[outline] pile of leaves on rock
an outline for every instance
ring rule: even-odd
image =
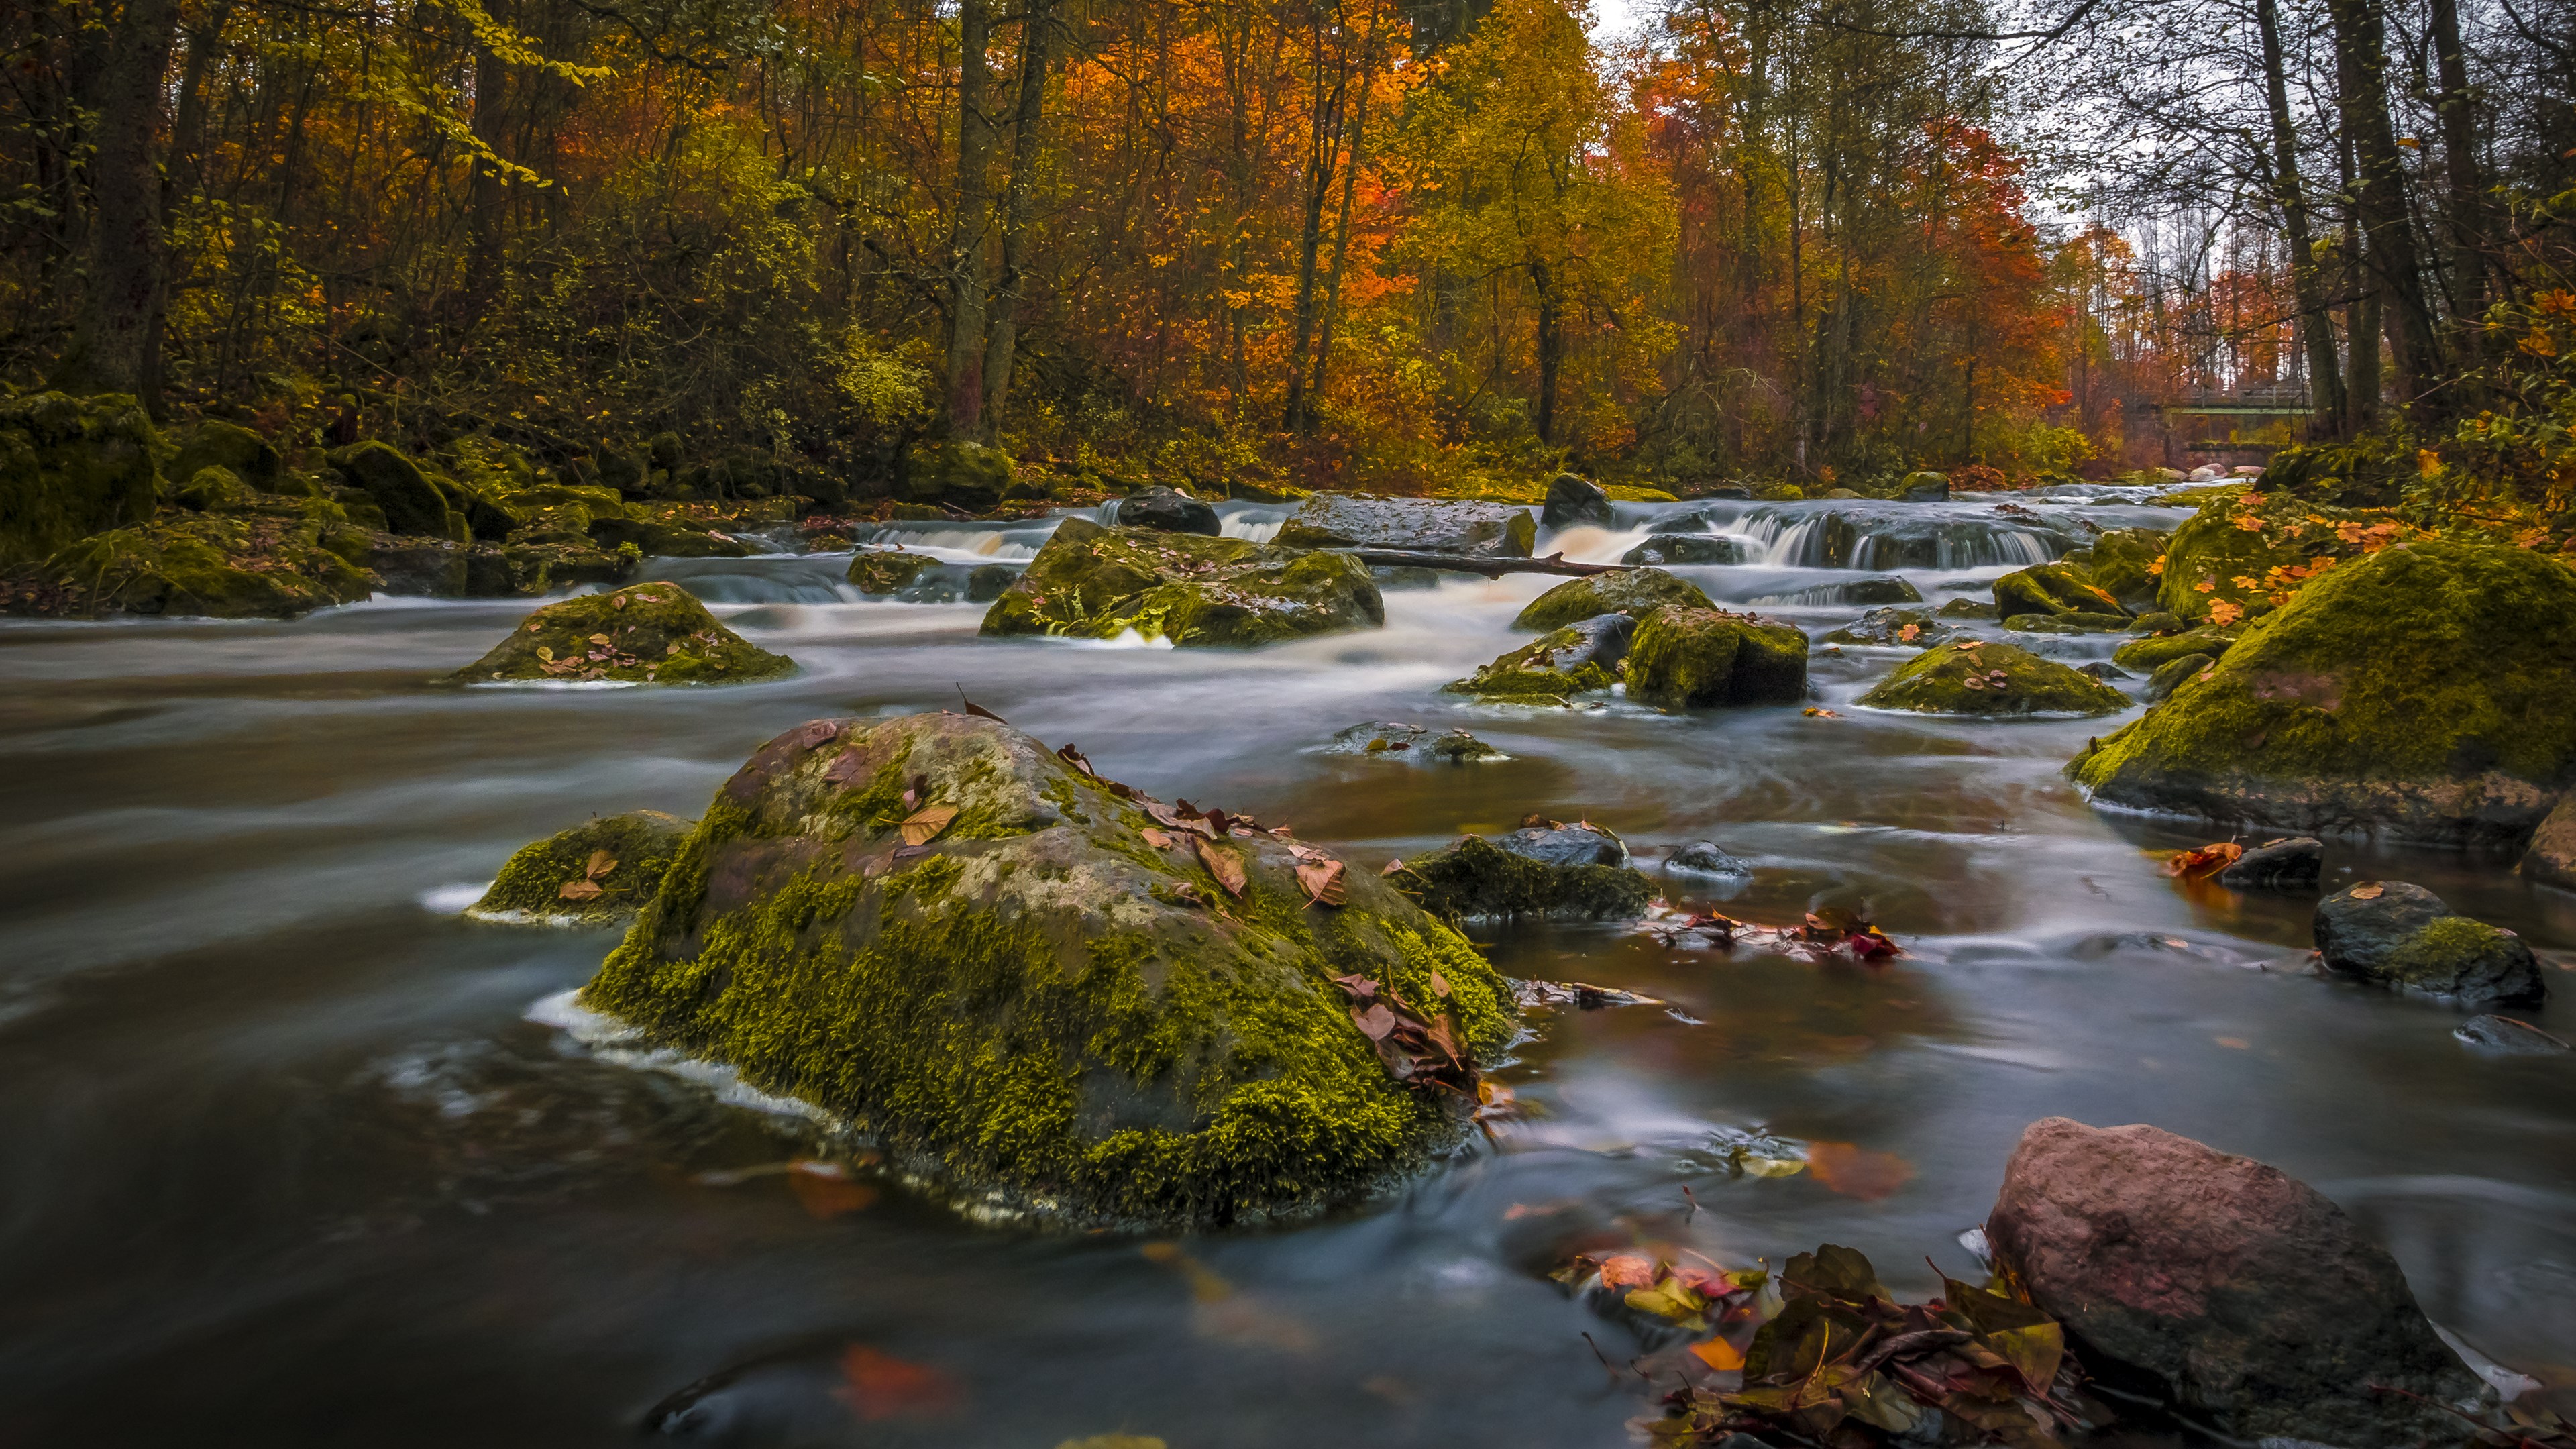
[[[1687,1356],[1708,1373],[1666,1397],[1664,1416],[1640,1425],[1664,1449],[1716,1443],[1738,1433],[1772,1444],[1858,1449],[1900,1441],[1908,1445],[1997,1444],[2044,1449],[2111,1419],[2109,1411],[2086,1395],[2059,1322],[2022,1299],[1946,1277],[1942,1296],[1922,1304],[1898,1304],[1861,1252],[1830,1244],[1794,1258],[1775,1276],[1758,1269],[1730,1271],[1629,1255],[1577,1259],[1556,1275],[1594,1294],[1614,1294],[1621,1309],[1693,1336]]]
[[[1710,911],[1681,917],[1650,918],[1640,927],[1668,948],[1703,949],[1748,945],[1818,962],[1837,957],[1873,963],[1903,955],[1904,951],[1858,911],[1828,904],[1806,914],[1801,924],[1789,927],[1762,926]]]

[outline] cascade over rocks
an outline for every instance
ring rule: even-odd
[[[1293,548],[1358,548],[1516,558],[1530,557],[1536,528],[1527,510],[1519,506],[1472,501],[1381,498],[1318,492],[1307,498],[1283,523],[1273,543]]]
[[[2162,705],[2076,756],[2069,774],[2104,804],[2300,833],[2363,829],[2422,841],[2520,847],[2576,776],[2576,578],[2563,564],[2511,547],[2426,539],[2343,564],[2307,583],[2284,608],[2249,627],[2206,674],[2184,681]],[[2179,647],[2184,635],[2124,646],[2123,664],[2147,644]]]
[[[1561,473],[1552,480],[1545,499],[1540,521],[1548,529],[1560,529],[1580,524],[1607,527],[1614,522],[1614,512],[1608,492],[1573,473]]]
[[[1805,697],[1809,643],[1803,631],[1781,620],[1708,608],[1667,605],[1655,610],[1639,622],[1630,646],[1627,671],[1630,698],[1666,709],[1796,703]]]
[[[535,680],[718,684],[750,682],[792,672],[794,660],[754,647],[714,618],[696,598],[675,584],[654,581],[596,595],[578,596],[538,609],[482,658],[447,677],[456,684]]]
[[[1710,565],[1743,563],[1745,559],[1741,541],[1730,537],[1701,535],[1657,533],[1622,554],[1621,563],[1647,565]]]
[[[596,926],[632,917],[654,895],[679,848],[696,823],[656,811],[640,810],[593,820],[523,847],[509,858],[488,890],[465,914],[479,919],[565,921]]]
[[[1119,500],[1113,514],[1117,526],[1212,536],[1221,536],[1221,520],[1210,505],[1172,488],[1159,486],[1146,489]]]
[[[2479,1404],[2485,1386],[2442,1342],[2413,1299],[2395,1261],[2322,1194],[2273,1168],[2149,1126],[2094,1127],[2050,1117],[2025,1129],[1985,1228],[1999,1263],[2016,1275],[2037,1307],[2061,1320],[2071,1349],[2106,1384],[2166,1401],[2187,1417],[2241,1440],[2281,1438],[2353,1449],[2407,1449],[2464,1440],[2464,1426],[2437,1406]],[[2371,1390],[2373,1385],[2403,1390],[2431,1403]]]
[[[1715,607],[1700,588],[1662,570],[1649,567],[1578,578],[1550,588],[1531,602],[1512,622],[1516,629],[1549,630],[1612,613],[1622,613],[1639,618],[1669,603],[1704,609]]]
[[[1108,529],[1079,517],[1064,519],[1021,575],[998,595],[980,630],[992,637],[1048,634],[1111,639],[1131,629],[1148,638],[1168,638],[1177,646],[1249,646],[1326,633],[1383,627],[1384,604],[1367,566],[1347,556],[1233,539],[1134,529]]]
[[[2317,949],[2330,969],[2378,984],[2475,1003],[2537,1004],[2546,997],[2546,986],[2529,946],[2513,933],[2455,913],[2434,892],[2408,883],[2365,881],[2326,897],[2317,907],[2313,928]]]
[[[1468,1102],[1396,1081],[1334,978],[1363,977],[1440,1023],[1466,1055],[1491,1056],[1514,1034],[1507,985],[1466,941],[1371,872],[1340,872],[1341,904],[1312,903],[1292,841],[1242,824],[1225,834],[1159,829],[1139,802],[995,720],[930,713],[887,720],[811,721],[764,745],[721,790],[636,925],[581,996],[661,1045],[732,1066],[753,1086],[818,1104],[876,1137],[902,1167],[1058,1222],[1193,1227],[1297,1218],[1368,1194],[1458,1136]]]

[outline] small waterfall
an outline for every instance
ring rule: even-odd
[[[1884,571],[1909,568],[1950,569],[2027,565],[2052,561],[2070,541],[2044,526],[2034,527],[2000,518],[1980,507],[1966,513],[1926,504],[1859,505],[1822,509],[1785,505],[1756,509],[1738,525],[1756,543],[1758,560],[1770,566]]]

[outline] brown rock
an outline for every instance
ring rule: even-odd
[[[2465,1424],[2430,1404],[2374,1389],[2396,1389],[2442,1403],[2473,1404],[2484,1393],[2480,1380],[2444,1345],[2416,1305],[2395,1261],[2322,1194],[2273,1168],[2143,1124],[2102,1129],[2051,1117],[2025,1130],[1985,1230],[2000,1262],[2019,1275],[2036,1305],[2060,1318],[2082,1363],[2108,1385],[2169,1402],[2183,1416],[2238,1439],[2287,1437],[2358,1449],[2458,1443]]]
[[[2547,815],[2536,831],[2519,867],[2520,873],[2533,883],[2576,890],[2576,799],[2560,803]]]

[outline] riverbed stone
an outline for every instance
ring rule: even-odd
[[[2313,930],[2317,949],[2328,967],[2340,973],[2400,989],[2475,1003],[2537,1003],[2546,997],[2546,987],[2530,947],[2513,933],[2457,914],[2432,891],[2409,883],[2365,880],[2325,898],[2316,909]]]
[[[2453,1030],[2452,1036],[2463,1044],[2490,1055],[2505,1056],[2556,1057],[2576,1052],[2576,1046],[2525,1021],[2490,1013],[2472,1017]]]
[[[1283,523],[1273,542],[1293,548],[1357,548],[1451,553],[1487,557],[1530,557],[1536,527],[1525,507],[1476,501],[1383,498],[1337,493],[1317,493],[1307,497]]]
[[[2194,656],[2202,656],[2214,661],[2224,655],[2243,634],[2243,626],[2222,627],[2204,624],[2185,631],[2153,637],[2135,639],[2118,647],[2113,654],[2115,662],[2133,669],[2155,670],[2174,660]]]
[[[1798,703],[1805,696],[1809,647],[1805,634],[1794,625],[1766,616],[1665,604],[1640,620],[1630,647],[1627,669],[1630,699],[1668,709]]]
[[[637,924],[580,998],[666,1047],[735,1068],[750,1085],[816,1104],[870,1133],[897,1162],[966,1200],[990,1201],[1057,1223],[1209,1228],[1298,1218],[1366,1196],[1463,1134],[1465,1114],[1452,1098],[1399,1085],[1358,1027],[1334,978],[1358,974],[1446,1021],[1464,1051],[1489,1058],[1514,1035],[1508,986],[1467,942],[1370,871],[1345,871],[1342,905],[1310,904],[1290,842],[1263,830],[1210,838],[1158,829],[1139,804],[998,721],[947,713],[807,723],[768,743],[721,789]],[[1239,897],[1205,863],[1213,857],[1241,875]],[[956,812],[933,834],[918,821],[931,809]]]
[[[1898,497],[1902,502],[1947,502],[1951,497],[1951,488],[1947,474],[1925,470],[1908,474],[1900,481]]]
[[[2554,560],[2506,546],[2431,540],[2399,546],[2336,567],[2304,586],[2283,609],[2247,629],[2210,672],[2137,721],[2089,746],[2069,767],[2073,778],[2103,803],[2304,834],[2363,828],[2405,839],[2517,849],[2528,840],[2576,769],[2576,575]]]
[[[1852,623],[1825,634],[1823,643],[1928,648],[1956,639],[1961,631],[1943,623],[1930,611],[1914,608],[1884,607],[1867,611]]]
[[[1561,473],[1552,480],[1544,502],[1540,522],[1547,528],[1560,529],[1580,524],[1607,527],[1613,523],[1614,511],[1608,493],[1597,485],[1573,473]]]
[[[286,478],[286,468],[280,452],[255,430],[225,420],[209,419],[200,422],[186,437],[164,475],[173,480],[192,478],[201,468],[222,467],[257,489],[272,489]]]
[[[1321,634],[1383,627],[1384,603],[1366,566],[1346,555],[1233,539],[1145,530],[1104,528],[1086,519],[1066,518],[1018,578],[998,596],[980,627],[986,637],[1051,634],[1111,639],[1129,630],[1183,647],[1250,646]]]
[[[1732,879],[1748,879],[1754,873],[1749,863],[1729,853],[1715,842],[1703,839],[1689,843],[1671,852],[1662,863],[1662,870],[1667,874],[1680,874]]]
[[[1622,554],[1621,563],[1647,565],[1714,565],[1742,563],[1745,559],[1741,540],[1723,536],[1657,533]]]
[[[2272,840],[2246,850],[2238,859],[2220,872],[2219,883],[2229,889],[2310,892],[2320,888],[2324,863],[2324,843],[2313,837],[2304,836]]]
[[[1954,598],[1945,601],[1934,610],[1935,614],[1942,618],[1973,620],[1999,620],[2001,615],[1997,605],[1987,601],[1965,598]]]
[[[1540,594],[1512,621],[1515,629],[1549,630],[1610,613],[1622,613],[1639,618],[1669,603],[1704,609],[1714,607],[1700,588],[1658,568],[1642,567],[1571,579]]]
[[[143,523],[152,517],[160,481],[154,455],[159,442],[145,410],[130,396],[73,397],[56,391],[0,398],[0,562],[38,560],[88,535]]]
[[[2008,623],[2018,615],[2034,614],[2043,616],[2080,614],[2104,616],[2118,621],[2114,627],[2125,628],[2129,614],[2114,596],[2093,582],[2086,570],[2076,564],[2061,562],[2033,566],[2000,576],[1992,586],[1999,617]]]
[[[2164,552],[2171,535],[2163,531],[2140,528],[2107,529],[2093,539],[2087,570],[2092,583],[2114,597],[2124,609],[2134,612],[2156,609],[2160,579],[2154,568]]]
[[[1338,730],[1325,753],[1369,755],[1392,760],[1458,764],[1509,758],[1500,750],[1459,727],[1444,732],[1409,723],[1371,722]]]
[[[1444,685],[1444,692],[1468,694],[1485,699],[1559,704],[1574,694],[1610,688],[1627,654],[1636,621],[1622,614],[1610,614],[1564,626],[1498,657],[1470,677]]]
[[[377,584],[360,561],[368,556],[368,535],[350,525],[335,504],[301,499],[274,513],[164,514],[140,525],[90,535],[51,555],[38,570],[75,612],[232,618],[292,618],[319,608],[363,601]]]
[[[866,595],[893,595],[914,584],[924,572],[939,567],[939,560],[927,555],[912,553],[899,549],[863,549],[854,554],[847,573],[847,581]]]
[[[2246,1441],[2277,1438],[2353,1449],[2405,1449],[2462,1441],[2464,1426],[2440,1406],[2480,1404],[2484,1385],[2439,1338],[2416,1304],[2395,1261],[2324,1195],[2272,1167],[2142,1124],[2101,1129],[2053,1117],[2030,1125],[2013,1154],[1985,1231],[1998,1259],[2041,1310],[2057,1318],[2087,1369],[2105,1382],[2162,1400],[2223,1434]]]
[[[1113,515],[1117,526],[1210,536],[1221,536],[1221,522],[1212,506],[1170,487],[1152,487],[1118,500]]]
[[[667,684],[721,684],[751,682],[792,672],[792,659],[754,647],[714,618],[696,598],[672,582],[649,582],[599,594],[573,597],[535,611],[486,655],[448,677],[458,685],[503,681],[614,681]]]
[[[2213,494],[2170,536],[2157,599],[2162,610],[2193,622],[2210,618],[2213,604],[2226,603],[2253,615],[2270,611],[2275,595],[2299,588],[2303,572],[2367,544],[2369,529],[2403,533],[2404,527],[2383,514],[2339,508],[2283,492],[2230,488]]]
[[[2125,694],[2066,665],[2002,642],[1980,642],[1930,649],[1905,662],[1857,701],[1864,707],[1967,717],[2091,716],[2118,712],[2131,704]]]
[[[640,810],[591,820],[521,848],[509,858],[490,887],[465,914],[479,919],[607,924],[632,917],[657,890],[680,846],[696,823],[658,811]]]
[[[1631,867],[1590,862],[1554,864],[1505,847],[1502,841],[1522,836],[1522,832],[1493,840],[1470,833],[1438,851],[1408,860],[1390,879],[1431,913],[1445,917],[1496,919],[1526,918],[1619,919],[1641,917],[1655,894],[1650,882]]]
[[[656,505],[627,504],[623,513],[611,516],[593,516],[586,528],[587,536],[596,544],[613,551],[631,544],[639,556],[657,558],[715,558],[748,557],[760,551],[756,545],[723,533],[718,529],[679,518],[651,514]]]
[[[2525,879],[2537,884],[2576,891],[2576,800],[2561,800],[2537,827],[2517,869]]]

